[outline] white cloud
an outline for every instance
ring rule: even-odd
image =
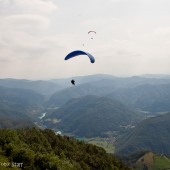
[[[44,39],[49,36],[50,29],[51,19],[49,14],[54,11],[56,11],[57,7],[51,0],[0,0],[0,45],[1,53],[0,57],[1,63],[6,60],[14,62],[26,58],[30,58],[31,55],[34,56],[33,59],[39,58],[42,54],[46,54],[50,47],[44,43]]]
[[[47,17],[39,15],[27,14],[24,14],[20,15],[13,15],[5,17],[4,16],[1,20],[2,26],[0,29],[3,29],[3,27],[5,32],[6,28],[8,31],[12,30],[15,31],[13,30],[23,31],[21,30],[28,31],[32,31],[47,29],[49,27],[50,23],[49,19]]]
[[[160,36],[170,36],[170,26],[165,26],[163,27],[159,27],[154,30],[154,34]]]
[[[112,2],[117,2],[122,0],[109,0]]]
[[[36,0],[0,0],[0,12],[5,14],[9,14],[26,13],[48,13],[53,11],[57,9],[57,7],[52,1]]]
[[[18,52],[17,57],[19,57],[19,51],[25,51],[27,54],[32,51],[35,51],[35,47],[39,49],[40,45],[39,40],[40,42],[40,38],[39,34],[47,29],[49,25],[49,20],[46,18],[42,16],[30,15],[12,15],[14,16],[3,17],[5,18],[1,19],[2,27],[0,27],[0,48],[3,48],[4,55],[6,55],[10,58],[16,54],[16,50]],[[10,50],[13,55],[9,55]],[[23,54],[22,52],[22,56],[24,56]]]

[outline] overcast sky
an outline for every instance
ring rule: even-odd
[[[126,76],[144,74],[170,74],[170,0],[0,0],[0,78],[8,78],[45,79],[67,77],[95,74],[111,74],[117,76]],[[89,52],[95,57],[96,61],[93,65],[86,56],[81,56],[65,61],[64,57],[73,50],[83,50]],[[87,34],[91,30],[95,30],[98,34]]]

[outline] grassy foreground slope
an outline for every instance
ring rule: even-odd
[[[6,167],[1,164],[0,163],[1,169],[10,169],[10,166],[12,166],[13,162],[18,163],[22,163],[22,167],[17,167],[26,170],[46,170],[44,169],[55,170],[59,169],[62,170],[81,170],[79,169],[86,170],[129,170],[130,168],[123,164],[124,163],[117,158],[106,153],[104,149],[95,146],[90,144],[87,144],[81,141],[78,141],[69,137],[56,135],[53,131],[48,129],[42,130],[35,128],[27,129],[14,130],[6,129],[0,129],[0,160],[5,163],[9,163],[9,166]]]

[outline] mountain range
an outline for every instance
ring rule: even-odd
[[[167,111],[167,109],[160,108],[154,109],[155,102],[158,105],[160,101],[161,105],[165,103],[166,106],[168,101],[169,100],[165,101],[161,102],[161,99],[162,100],[167,98],[168,97],[166,93],[169,93],[170,90],[168,89],[170,84],[170,79],[147,78],[137,76],[131,77],[113,77],[115,76],[107,78],[108,77],[103,77],[99,80],[92,81],[90,82],[86,82],[83,84],[79,84],[75,86],[69,87],[62,90],[58,91],[51,96],[48,103],[52,106],[61,106],[72,98],[77,98],[88,95],[104,96],[112,98],[118,100],[123,103],[126,104],[133,106],[134,108],[138,108],[150,111]],[[148,102],[151,98],[157,100],[149,105],[145,106],[146,105],[142,105],[145,100]],[[152,106],[153,103],[153,108]]]
[[[59,85],[55,83],[49,81],[41,80],[32,80],[18,79],[14,79],[9,78],[5,79],[0,79],[0,86],[11,88],[26,89],[35,91],[43,95],[50,95],[57,91],[62,89],[62,86]]]
[[[137,150],[146,149],[160,153],[170,154],[169,147],[170,140],[169,137],[169,114],[165,114],[166,112],[170,112],[170,81],[169,76],[159,76],[148,75],[128,77],[117,77],[109,75],[91,75],[93,76],[75,77],[76,85],[72,86],[70,82],[71,78],[47,80],[36,80],[0,79],[0,128],[16,128],[24,126],[34,126],[33,122],[38,121],[42,124],[50,128],[78,136],[93,137],[98,136],[102,137],[111,136],[116,136],[116,152],[120,155],[126,155]],[[43,119],[38,118],[43,112],[47,113]],[[151,118],[147,117],[155,116]]]

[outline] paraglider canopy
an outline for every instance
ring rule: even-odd
[[[93,33],[97,34],[96,33],[96,31],[88,31],[88,34]]]
[[[74,57],[81,55],[85,55],[89,57],[91,63],[94,63],[95,62],[95,58],[90,54],[86,52],[79,50],[75,50],[77,51],[74,51],[68,54],[65,58],[65,60],[67,60]]]

